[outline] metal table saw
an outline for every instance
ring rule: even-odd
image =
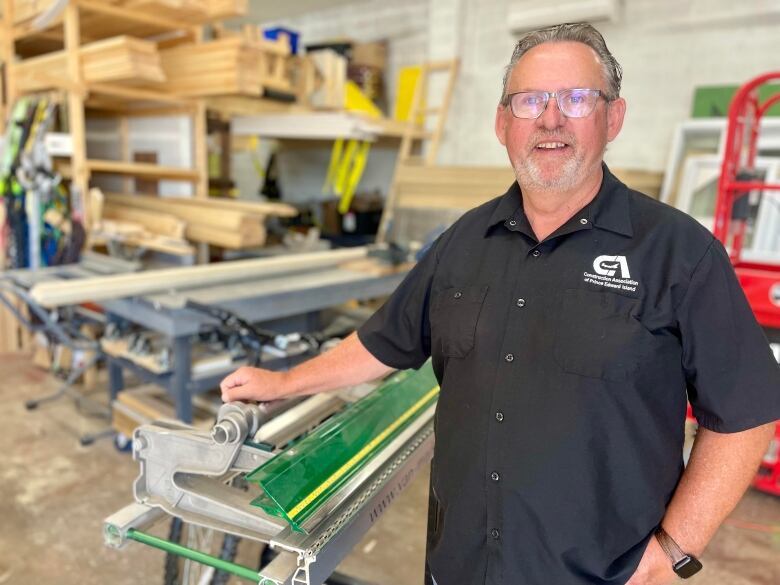
[[[319,268],[310,269],[222,284],[189,287],[171,292],[111,300],[101,302],[109,321],[125,320],[162,335],[172,352],[166,367],[153,371],[131,360],[115,355],[108,355],[110,392],[112,400],[124,386],[123,369],[129,369],[146,381],[165,387],[175,401],[177,417],[184,422],[192,422],[192,395],[215,388],[221,379],[242,364],[230,363],[201,374],[193,371],[192,338],[205,328],[214,327],[215,318],[188,307],[188,302],[217,307],[231,312],[243,319],[280,331],[306,331],[315,328],[313,320],[317,312],[354,300],[365,300],[389,295],[400,283],[407,271],[406,267],[381,275],[341,266]]]
[[[365,260],[357,261],[357,265],[340,265],[340,258],[364,258],[374,252],[369,249],[354,249],[354,253],[344,249],[310,254],[306,262],[299,262],[297,255],[246,261],[251,271],[223,279],[210,273],[231,268],[233,263],[187,268],[187,273],[196,275],[185,285],[166,284],[164,274],[174,279],[180,270],[161,271],[156,291],[146,294],[122,293],[136,289],[136,281],[155,276],[154,270],[133,276],[140,265],[87,253],[80,264],[41,269],[9,271],[3,274],[3,288],[20,297],[54,337],[65,343],[72,342],[73,335],[65,335],[53,315],[62,310],[72,313],[86,311],[110,327],[130,324],[137,329],[157,336],[164,349],[160,359],[142,352],[117,351],[115,340],[104,339],[97,348],[94,341],[78,340],[107,359],[111,400],[124,388],[124,370],[130,370],[145,382],[163,386],[175,401],[177,418],[186,422],[192,422],[192,396],[216,387],[221,379],[244,363],[232,359],[211,361],[211,367],[204,369],[193,368],[193,344],[199,333],[220,324],[212,315],[193,309],[192,305],[217,307],[249,322],[263,324],[266,328],[283,333],[315,330],[317,313],[351,300],[364,300],[389,295],[405,276],[409,266],[379,271],[365,268]],[[284,359],[277,363],[263,363],[264,367],[275,369],[291,365],[295,360]],[[122,284],[111,298],[99,298],[117,280]],[[85,309],[81,303],[94,299],[93,305],[102,308],[102,314]],[[22,322],[34,328],[10,302],[5,302]],[[62,296],[62,292],[79,286],[76,296]],[[63,302],[48,302],[52,294]],[[46,289],[48,296],[40,296],[41,289]]]

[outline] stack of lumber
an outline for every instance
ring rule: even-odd
[[[85,9],[100,3],[110,8],[138,10],[152,16],[156,15],[162,19],[174,19],[179,21],[181,27],[204,24],[213,21],[242,16],[247,12],[248,0],[84,0],[80,2]],[[20,23],[29,21],[50,10],[61,10],[64,3],[53,0],[14,0],[14,23]],[[114,20],[107,14],[91,12],[82,20],[83,32],[92,38],[103,38],[121,33],[111,33],[119,26],[126,26],[130,23],[110,22]],[[145,26],[146,32],[153,33],[163,26],[162,24],[155,25],[151,22]],[[102,30],[108,25],[109,31]],[[138,36],[150,36],[146,34]]]
[[[165,78],[155,43],[127,36],[120,36],[84,45],[79,51],[85,80],[89,83],[119,83],[162,82]],[[15,69],[19,89],[24,92],[40,90],[59,86],[67,80],[67,64],[65,51],[58,51],[43,56],[27,59],[19,63]]]
[[[500,167],[464,166],[424,166],[408,164],[402,164],[397,168],[394,186],[395,192],[395,206],[403,208],[445,209],[467,210],[486,202],[504,193],[515,180],[514,173],[509,165]],[[611,172],[631,188],[652,196],[657,197],[660,187],[662,177],[661,173],[630,169],[612,168]]]
[[[196,27],[224,19],[242,16],[247,12],[248,0],[68,0],[80,5],[80,29],[84,39],[95,41],[125,34],[141,38],[167,38],[169,42],[175,42],[175,38],[192,39]],[[18,39],[16,50],[19,55],[29,57],[57,50],[63,47],[63,31],[61,26],[65,7],[69,1],[61,0],[14,0],[14,22],[17,30],[25,32],[26,36]]]
[[[122,215],[129,219],[133,217],[140,218],[144,213],[154,215],[164,214],[169,217],[177,219],[184,223],[184,236],[187,240],[210,244],[230,249],[239,249],[264,245],[266,239],[265,218],[270,215],[281,217],[293,217],[298,214],[295,208],[284,204],[244,202],[231,200],[166,198],[136,195],[106,194],[106,209],[109,214]]]
[[[124,208],[110,204],[104,204],[102,210],[102,219],[96,223],[91,235],[93,245],[112,240],[127,245],[175,255],[194,255],[194,249],[184,238],[186,223],[173,215],[140,209]]]
[[[286,59],[290,56],[290,45],[287,36],[275,41],[260,39],[249,40],[240,36],[236,36],[202,43],[184,44],[161,50],[161,61],[166,81],[161,84],[155,84],[154,88],[180,95],[192,97],[203,97],[221,95],[261,96],[265,88],[293,93],[293,86],[287,75]]]

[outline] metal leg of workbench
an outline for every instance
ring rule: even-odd
[[[110,418],[111,414],[110,408],[80,393],[73,386],[81,375],[101,359],[100,353],[96,353],[93,357],[81,366],[73,369],[58,389],[54,393],[35,399],[29,399],[24,406],[29,410],[37,409],[41,404],[52,401],[64,396],[70,396],[77,404],[80,409],[86,405],[97,415],[106,418]],[[101,438],[113,436],[114,430],[110,427],[95,433],[89,433],[79,436],[80,445],[87,446]]]
[[[191,362],[191,346],[189,337],[175,337],[173,341],[173,374],[170,380],[169,390],[175,402],[177,418],[186,423],[191,423],[193,419],[192,398],[190,390]]]
[[[124,389],[124,382],[123,369],[122,365],[112,358],[108,358],[109,390],[110,398],[112,401],[116,399],[120,391]]]
[[[79,407],[81,407],[86,404],[93,408],[96,412],[102,416],[109,417],[109,412],[104,405],[100,404],[79,392],[73,386],[83,373],[99,361],[101,356],[98,352],[96,354],[79,367],[74,367],[68,375],[66,379],[55,392],[38,398],[27,400],[24,406],[29,410],[33,410],[44,403],[56,400],[64,396],[69,396],[74,399]]]

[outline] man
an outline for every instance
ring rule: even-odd
[[[775,419],[780,418],[780,376],[764,336],[754,320],[722,247],[707,231],[685,215],[625,187],[601,162],[607,144],[619,134],[627,106],[619,94],[622,71],[597,31],[585,23],[533,31],[519,41],[509,66],[495,123],[496,136],[506,148],[518,181],[504,195],[469,212],[444,233],[381,309],[363,327],[334,350],[283,374],[242,368],[222,382],[224,400],[261,400],[318,392],[382,376],[394,368],[417,368],[431,355],[441,389],[436,418],[436,443],[431,480],[436,509],[429,531],[428,567],[437,585],[509,584],[514,585],[661,585],[675,581],[674,560],[682,577],[697,571],[697,557],[748,486],[767,447]],[[686,470],[681,460],[686,399],[690,399],[701,426]]]

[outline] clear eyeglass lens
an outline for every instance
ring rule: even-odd
[[[552,92],[522,92],[511,95],[510,107],[515,117],[536,119],[544,112],[551,96],[555,97],[559,108],[566,117],[579,118],[588,116],[593,110],[600,94],[599,90],[581,89],[567,89],[556,93]]]
[[[590,114],[594,108],[599,95],[598,92],[591,90],[573,89],[559,92],[557,97],[559,107],[566,116],[575,118],[584,117]]]

